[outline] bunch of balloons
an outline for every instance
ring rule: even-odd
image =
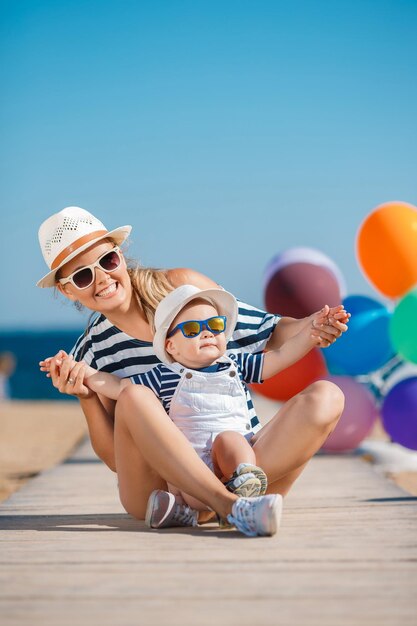
[[[266,268],[264,279],[265,306],[268,311],[299,318],[307,316],[321,309],[325,303],[332,307],[342,302],[351,315],[348,332],[330,347],[324,350],[314,349],[299,362],[260,385],[252,385],[257,393],[284,402],[316,380],[324,378],[336,383],[345,394],[345,409],[336,428],[323,446],[326,451],[339,452],[356,448],[372,429],[379,412],[375,396],[363,381],[384,370],[392,361],[400,358],[417,364],[417,208],[405,203],[396,202],[382,205],[370,213],[360,226],[357,239],[357,259],[365,275],[377,290],[394,301],[395,307],[393,311],[376,299],[359,295],[346,295],[346,286],[342,273],[333,261],[320,251],[310,248],[300,247],[287,250],[274,257]],[[385,428],[393,440],[409,448],[417,449],[417,374],[400,381],[380,395],[382,399],[380,410]]]
[[[397,355],[407,362],[417,364],[417,208],[404,202],[390,202],[379,206],[365,219],[359,230],[357,240],[357,251],[358,261],[366,277],[377,290],[392,301],[393,309],[389,323],[389,335],[393,348]],[[382,402],[381,411],[384,427],[394,441],[417,451],[417,374],[412,375],[407,374],[388,390]]]

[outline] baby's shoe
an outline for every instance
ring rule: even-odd
[[[229,480],[225,484],[228,490],[242,497],[252,497],[264,495],[267,489],[267,477],[263,470],[259,467],[248,463],[240,463]]]

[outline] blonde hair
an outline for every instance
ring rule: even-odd
[[[148,322],[154,331],[154,322],[155,310],[162,299],[175,288],[168,278],[166,270],[145,267],[141,267],[138,263],[134,264],[130,261],[127,269],[132,286],[133,291],[143,311]]]

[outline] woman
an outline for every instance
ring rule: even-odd
[[[172,289],[183,284],[192,284],[202,289],[218,287],[212,280],[190,269],[155,270],[127,267],[123,255],[117,248],[129,235],[131,228],[127,226],[108,231],[101,222],[88,212],[77,207],[70,207],[47,219],[41,226],[39,236],[41,248],[50,270],[37,284],[41,287],[56,287],[67,298],[99,314],[73,349],[77,361],[81,358],[93,367],[123,376],[148,370],[158,362],[152,350],[153,315],[158,302]],[[78,397],[87,420],[91,441],[95,452],[113,471],[117,471],[120,499],[127,513],[144,520],[149,496],[155,490],[161,490],[159,513],[165,525],[177,525],[187,512],[163,498],[167,480],[205,503],[222,517],[227,517],[236,497],[226,491],[223,485],[197,456],[189,443],[171,421],[152,392],[145,387],[127,388],[121,396],[116,406],[88,390],[77,376],[77,365],[71,370],[66,361],[62,367],[59,353],[49,364],[53,385],[62,392]],[[251,440],[259,464],[268,475],[270,493],[286,494],[309,460],[322,445],[335,426],[343,410],[344,398],[339,388],[328,381],[318,381],[284,404],[276,417],[258,432]],[[255,352],[278,347],[305,325],[311,325],[313,317],[297,320],[270,315],[240,302],[238,324],[228,348]],[[322,329],[322,345],[329,345],[347,329],[345,319]],[[143,410],[139,419],[132,411],[133,393],[140,394]],[[332,312],[336,321],[339,315],[337,306]]]

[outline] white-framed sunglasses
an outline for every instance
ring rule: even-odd
[[[70,276],[57,280],[62,285],[69,283],[73,284],[77,289],[82,290],[91,286],[95,279],[95,268],[98,267],[107,273],[111,273],[119,268],[121,263],[121,256],[119,247],[115,246],[114,248],[105,252],[93,263],[75,270]]]

